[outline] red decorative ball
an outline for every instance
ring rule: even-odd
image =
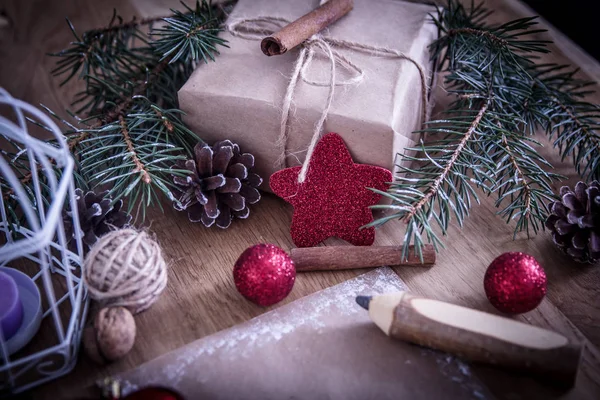
[[[233,272],[235,285],[239,292],[247,299],[261,306],[270,306],[284,299],[290,292],[294,284],[296,273],[294,264],[291,258],[283,249],[271,244],[259,244],[246,249],[236,261]]]
[[[500,311],[509,314],[519,314],[533,310],[540,304],[547,291],[547,278],[544,270],[533,256],[519,252],[509,252],[501,255],[492,261],[486,272],[484,279],[484,287],[487,296],[492,305]]]

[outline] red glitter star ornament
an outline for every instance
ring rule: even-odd
[[[392,182],[392,173],[388,170],[380,167],[362,164],[355,164],[341,136],[335,133],[328,133],[318,142],[313,153],[306,178],[303,183],[298,183],[298,176],[301,170],[300,166],[284,169],[273,174],[270,178],[270,187],[274,193],[294,206],[294,211],[291,227],[291,236],[297,247],[309,247],[314,246],[330,237],[338,237],[354,245],[372,245],[375,237],[375,228],[358,229],[374,220],[369,207],[378,203],[382,196],[367,188],[386,190],[386,182]]]

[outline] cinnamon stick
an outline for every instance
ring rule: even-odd
[[[274,34],[263,39],[261,43],[261,49],[266,56],[280,55],[295,47],[304,41],[336,21],[353,9],[353,0],[329,0],[329,1],[307,14],[289,24]]]
[[[291,257],[294,262],[297,271],[337,270],[376,267],[387,265],[428,267],[433,265],[436,260],[436,252],[432,245],[427,245],[423,246],[423,264],[418,256],[414,254],[414,246],[411,245],[408,260],[402,260],[402,246],[334,246],[299,248],[295,248],[291,250]]]

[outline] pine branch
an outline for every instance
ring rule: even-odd
[[[98,119],[96,123],[90,126],[91,129],[99,128],[103,125],[107,124],[117,119],[121,120],[123,113],[130,108],[134,101],[135,97],[141,95],[155,80],[149,79],[139,83],[133,97],[129,98],[123,98],[123,102],[117,107]],[[90,130],[83,130],[78,134],[70,137],[68,142],[69,150],[74,153],[81,142],[90,137]],[[158,76],[166,67],[170,63],[168,58],[159,63],[149,75],[151,77]],[[30,172],[24,175],[20,180],[21,184],[28,185],[31,181],[32,177],[32,173]],[[10,190],[5,193],[4,198],[6,199],[14,192]],[[170,124],[167,120],[165,123]]]
[[[515,172],[514,175],[516,182],[522,182],[522,188],[524,200],[523,203],[524,205],[523,218],[528,219],[531,213],[532,193],[532,189],[531,185],[528,181],[526,175],[520,165],[515,152],[513,150],[509,144],[506,136],[503,136],[502,141],[502,145],[511,165]]]
[[[579,105],[578,116],[573,109],[578,109],[578,105],[567,106],[557,98],[555,97],[550,100],[560,109],[558,113],[554,112],[550,117],[551,122],[547,129],[551,137],[555,131],[557,138],[553,144],[561,150],[563,159],[572,154],[574,163],[579,174],[586,176],[587,179],[598,179],[600,175],[600,136],[595,129],[600,129],[600,125],[598,121],[600,117],[600,109],[596,106],[589,104],[585,104]],[[561,113],[567,117],[560,118]],[[592,113],[596,115],[589,115]]]
[[[447,31],[447,36],[450,37],[465,34],[473,35],[483,37],[491,41],[496,45],[501,46],[508,46],[508,41],[499,37],[488,31],[478,29],[470,28],[459,28],[451,29]]]
[[[184,62],[194,62],[201,58],[207,63],[209,59],[214,61],[214,55],[219,53],[215,45],[221,45],[227,47],[226,41],[216,36],[220,30],[220,22],[218,17],[214,15],[214,10],[208,3],[204,2],[202,4],[198,3],[194,11],[186,6],[187,14],[173,9],[173,17],[163,19],[168,24],[163,28],[157,28],[152,31],[152,35],[160,37],[153,44],[157,53],[162,54],[162,60],[169,58],[171,64],[180,60]]]
[[[133,93],[130,97],[122,98],[122,103],[112,110],[111,110],[100,118],[101,123],[108,123],[122,116],[123,112],[129,109],[133,103],[136,96],[140,96],[142,95],[157,82],[157,78],[165,69],[170,62],[170,58],[165,58],[152,69],[146,78],[146,79],[138,81],[133,85],[134,88]]]
[[[465,109],[459,111],[445,119],[428,122],[428,127],[421,132],[435,139],[421,144],[420,148],[407,149],[408,152],[419,152],[417,156],[399,155],[400,160],[410,161],[417,165],[416,170],[399,164],[395,182],[391,184],[388,192],[378,192],[391,199],[392,203],[372,207],[394,212],[374,222],[368,226],[378,226],[392,219],[402,219],[407,225],[404,243],[414,243],[416,254],[421,257],[424,242],[421,236],[423,232],[436,249],[443,244],[432,227],[433,220],[445,235],[453,214],[460,226],[468,215],[473,199],[479,203],[475,188],[479,188],[489,193],[489,187],[494,185],[494,167],[491,160],[480,155],[480,146],[485,137],[485,130],[489,122],[485,120],[491,101],[478,99],[479,109],[475,112]],[[408,257],[408,244],[403,247],[403,257]]]
[[[535,235],[542,227],[548,212],[548,203],[555,200],[551,185],[554,180],[559,180],[563,177],[544,170],[552,167],[542,157],[537,154],[537,150],[528,144],[530,142],[536,146],[540,144],[525,135],[500,131],[501,137],[500,145],[495,139],[488,149],[497,166],[494,176],[496,185],[490,189],[497,194],[496,208],[505,205],[498,213],[508,221],[517,220],[513,238],[518,232],[525,231],[529,236],[531,228]]]
[[[226,46],[225,41],[217,37],[225,10],[203,1],[197,3],[194,9],[187,7],[184,12],[172,10],[173,15],[161,19],[165,24],[146,33],[137,29],[142,25],[158,21],[156,19],[124,21],[115,14],[107,27],[86,32],[80,38],[69,22],[75,40],[70,48],[55,55],[62,57],[53,73],[66,76],[63,84],[78,74],[86,87],[75,99],[76,113],[87,113],[83,118],[76,117],[79,125],[73,126],[66,121],[69,147],[79,160],[79,174],[90,188],[108,188],[114,200],[126,197],[130,210],[136,206],[144,217],[146,208],[158,199],[155,189],[172,199],[169,175],[173,171],[169,168],[179,159],[190,157],[193,148],[201,139],[184,126],[180,118],[176,93],[192,72],[196,59],[214,60],[217,45]]]
[[[469,128],[465,133],[453,152],[451,157],[438,176],[434,180],[430,187],[426,190],[425,194],[411,209],[403,218],[409,224],[417,212],[420,212],[423,207],[430,202],[433,197],[437,194],[440,187],[446,180],[448,175],[451,171],[470,138],[478,127],[480,122],[488,107],[488,103],[483,103],[476,116]]]
[[[534,77],[532,94],[527,112],[532,124],[545,130],[550,138],[554,138],[554,145],[559,151],[564,159],[571,156],[577,172],[587,179],[600,179],[600,109],[598,105],[592,104],[583,100],[586,95],[594,93],[588,88],[595,83],[581,80],[575,78],[577,70],[564,65],[546,64],[533,67],[531,72]]]
[[[148,206],[158,200],[158,192],[162,193],[172,200],[171,188],[171,166],[178,161],[186,158],[182,148],[176,145],[180,137],[187,137],[189,133],[178,118],[176,110],[165,110],[139,96],[128,114],[119,116],[118,120],[95,129],[87,128],[85,132],[76,131],[71,134],[77,137],[86,132],[89,136],[80,142],[78,173],[85,177],[90,189],[107,190],[115,202],[122,198],[128,199],[128,213],[137,207],[137,212],[144,218]]]
[[[134,145],[129,134],[127,123],[122,115],[119,116],[119,121],[121,128],[121,132],[126,145],[126,147],[135,166],[134,173],[139,172],[141,177],[142,182],[149,184],[151,183],[151,178],[144,164],[141,162]]]
[[[523,218],[528,219],[531,213],[531,206],[533,194],[533,190],[531,185],[528,181],[527,176],[523,171],[522,167],[520,166],[517,158],[515,154],[505,138],[503,138],[504,149],[509,158],[511,164],[515,171],[515,181],[522,182],[523,187],[524,199],[524,207]]]
[[[471,197],[477,201],[476,189],[486,194],[497,194],[496,207],[507,222],[516,220],[515,235],[521,231],[537,233],[541,229],[548,213],[548,203],[555,198],[551,183],[563,177],[551,172],[552,166],[540,154],[537,148],[542,145],[521,132],[534,133],[541,128],[556,139],[554,143],[564,157],[572,156],[577,170],[595,177],[600,171],[600,138],[595,131],[600,126],[598,122],[599,108],[579,99],[587,94],[587,83],[576,80],[574,71],[565,71],[564,66],[535,64],[537,54],[547,52],[547,40],[527,39],[527,35],[544,31],[535,27],[535,18],[525,18],[498,25],[487,25],[485,20],[491,12],[479,5],[468,10],[456,0],[448,0],[447,7],[433,17],[441,35],[431,46],[435,64],[446,71],[445,82],[448,93],[457,98],[445,113],[447,118],[429,122],[422,132],[428,135],[427,143],[407,151],[420,152],[421,156],[398,155],[398,172],[386,195],[392,204],[373,207],[392,212],[370,225],[377,226],[393,219],[401,219],[407,223],[404,241],[404,257],[408,257],[408,246],[414,242],[416,255],[421,255],[424,234],[437,249],[441,242],[434,230],[433,221],[445,236],[452,213],[461,226],[471,207]],[[401,166],[410,162],[416,165],[412,168]]]

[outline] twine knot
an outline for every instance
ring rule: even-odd
[[[319,119],[315,124],[311,140],[306,152],[306,156],[298,177],[298,182],[303,183],[306,178],[311,158],[317,143],[322,134],[323,127],[330,110],[336,86],[357,84],[364,79],[364,71],[335,49],[345,49],[357,51],[372,55],[402,59],[410,62],[418,69],[421,80],[423,121],[425,122],[428,108],[427,101],[427,93],[428,89],[425,70],[418,62],[401,52],[396,50],[326,37],[319,33],[312,36],[301,44],[300,48],[283,101],[279,136],[276,142],[277,147],[281,150],[277,162],[279,169],[286,168],[287,143],[289,134],[290,110],[295,90],[299,80],[314,86],[328,87],[328,94]],[[283,18],[266,16],[260,16],[255,18],[243,19],[229,23],[226,28],[234,36],[249,40],[261,40],[263,36],[268,36],[291,22]],[[325,81],[319,81],[309,78],[307,71],[318,51],[327,58],[329,66],[329,79]],[[337,67],[345,70],[349,77],[343,80],[337,78]]]

